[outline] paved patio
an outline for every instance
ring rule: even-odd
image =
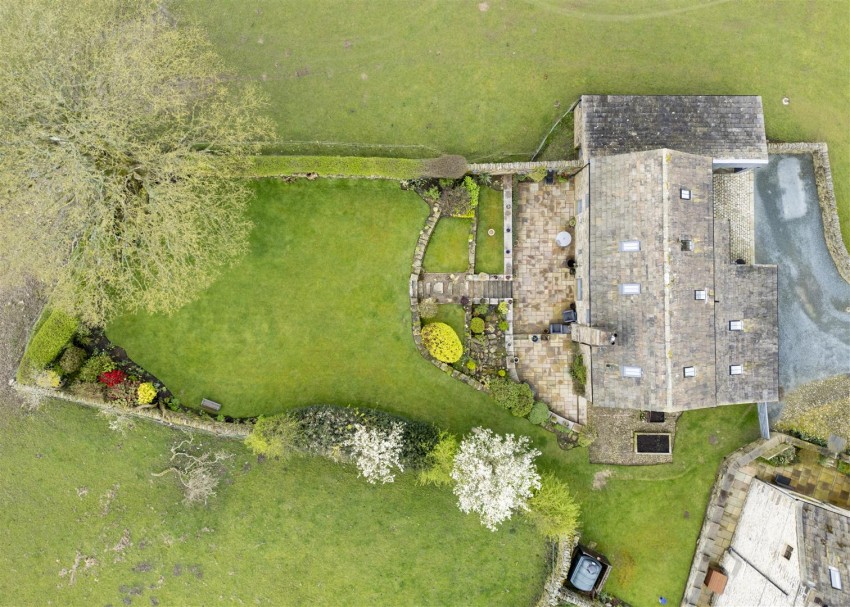
[[[819,464],[819,451],[803,449],[798,452],[799,461],[787,466],[775,467],[760,461],[755,462],[757,479],[772,483],[777,473],[791,479],[789,487],[792,491],[819,501],[837,506],[850,511],[850,476],[840,472],[835,468],[824,467]]]
[[[573,356],[573,345],[569,335],[554,335],[538,336],[538,341],[534,342],[528,334],[514,334],[514,352],[519,361],[516,365],[517,372],[520,379],[529,383],[532,387],[538,400],[545,402],[553,412],[572,421],[585,425],[587,416],[586,407],[583,400],[574,394],[572,378],[569,371]]]
[[[517,188],[516,217],[513,228],[515,233],[513,259],[514,289],[514,334],[530,334],[541,333],[553,322],[562,322],[561,313],[575,300],[576,278],[570,275],[566,265],[567,258],[575,258],[575,239],[568,248],[561,248],[556,243],[556,235],[562,231],[573,231],[567,227],[569,220],[575,214],[575,193],[570,183],[560,183],[549,185],[538,183],[520,183]]]

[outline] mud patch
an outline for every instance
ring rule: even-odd
[[[594,474],[592,485],[592,489],[597,491],[604,489],[607,484],[608,479],[614,474],[610,469],[604,469]]]

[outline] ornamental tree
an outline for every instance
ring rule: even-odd
[[[540,488],[528,502],[529,510],[527,516],[532,521],[543,536],[552,539],[568,538],[574,535],[578,524],[580,509],[570,493],[567,484],[550,473],[545,473],[541,479]]]
[[[353,459],[360,473],[369,483],[374,484],[379,481],[383,483],[393,482],[395,477],[392,469],[404,470],[400,460],[404,427],[401,423],[394,423],[388,431],[377,428],[372,429],[360,424],[355,424],[353,433],[345,442],[344,446],[350,450]]]
[[[104,384],[108,387],[114,387],[119,385],[125,381],[126,377],[126,373],[119,369],[116,369],[100,374],[98,378],[99,382]]]
[[[0,3],[0,189],[0,225],[14,228],[7,238],[0,239],[0,283],[19,282],[30,274],[53,288],[52,303],[90,324],[102,324],[118,311],[172,312],[212,284],[219,271],[246,252],[251,225],[244,215],[251,188],[240,176],[272,125],[258,114],[265,103],[256,88],[229,74],[203,32],[195,26],[176,27],[167,12],[157,1],[117,0],[29,0],[24,8],[16,2]]]
[[[515,510],[528,510],[527,501],[540,486],[540,476],[535,469],[534,460],[540,453],[537,449],[529,449],[529,438],[524,436],[516,437],[511,434],[503,436],[495,435],[491,430],[477,427],[463,440],[455,457],[451,476],[455,483],[454,492],[457,497],[460,510],[465,513],[474,512],[480,515],[481,523],[494,532],[500,523],[509,519]]]

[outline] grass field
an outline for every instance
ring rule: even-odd
[[[438,221],[427,247],[423,263],[423,271],[428,272],[446,272],[465,273],[469,266],[469,237],[471,225],[471,219],[448,217],[441,217]]]
[[[161,378],[184,402],[197,403],[203,395],[220,401],[229,415],[269,413],[312,403],[364,404],[431,422],[460,434],[479,424],[498,431],[528,434],[543,453],[540,464],[567,480],[584,506],[584,535],[615,560],[615,571],[608,588],[639,607],[660,594],[673,598],[681,595],[710,487],[721,457],[755,437],[757,430],[753,407],[729,407],[686,414],[680,423],[674,465],[615,469],[604,490],[592,490],[593,476],[607,467],[588,465],[586,450],[561,451],[554,436],[497,408],[489,398],[452,379],[420,357],[410,337],[407,286],[410,254],[428,211],[421,199],[393,184],[361,181],[326,181],[287,183],[257,182],[258,198],[250,211],[256,224],[250,256],[209,289],[201,299],[171,317],[141,315],[119,319],[107,332],[131,357]]]
[[[462,341],[465,330],[465,314],[463,306],[452,304],[441,304],[438,309],[438,313],[436,317],[425,321],[425,324],[432,322],[442,322],[447,324],[453,328]]]
[[[504,217],[502,192],[489,188],[481,188],[478,210],[478,221],[476,241],[475,271],[491,274],[504,274],[504,255],[503,251],[504,239]],[[495,235],[490,237],[487,233],[489,229],[495,229]]]
[[[144,420],[124,437],[107,429],[107,421],[90,410],[59,404],[27,417],[5,413],[0,418],[0,466],[0,605],[20,607],[42,605],[84,606],[113,604],[160,605],[244,604],[249,605],[523,605],[541,590],[545,549],[531,526],[519,518],[495,534],[485,529],[475,519],[459,512],[449,491],[417,487],[409,474],[391,485],[372,487],[357,477],[355,471],[318,458],[258,464],[239,443],[198,436],[210,449],[223,449],[236,456],[228,462],[226,482],[206,507],[186,508],[174,475],[155,478],[150,475],[168,468],[169,447],[184,435]],[[96,558],[97,564],[87,570],[81,564],[74,580],[59,571],[72,568],[76,555]],[[116,550],[125,533],[130,545]]]
[[[175,14],[206,26],[218,50],[243,78],[260,82],[271,96],[270,114],[277,120],[279,137],[295,152],[330,151],[355,155],[385,154],[433,155],[441,151],[465,154],[473,161],[530,157],[552,124],[581,93],[676,94],[757,94],[763,96],[767,134],[771,140],[824,140],[828,142],[846,244],[850,242],[850,5],[844,0],[795,1],[607,0],[569,3],[550,0],[443,2],[439,0],[378,0],[367,3],[283,0],[184,0],[174,5]]]

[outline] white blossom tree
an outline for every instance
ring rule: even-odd
[[[502,521],[509,520],[515,510],[528,510],[527,501],[540,486],[540,476],[535,469],[534,460],[540,453],[537,449],[529,449],[529,439],[523,435],[518,438],[511,434],[503,436],[495,435],[491,430],[477,427],[462,442],[455,458],[451,476],[455,483],[454,493],[458,497],[460,510],[465,513],[474,512],[479,514],[483,525],[494,532]]]
[[[399,423],[394,423],[389,431],[378,429],[371,429],[361,424],[355,424],[353,434],[346,440],[345,445],[351,450],[352,456],[361,475],[370,483],[374,484],[379,481],[383,483],[393,482],[395,477],[393,470],[404,471],[400,459],[402,444],[403,425]]]

